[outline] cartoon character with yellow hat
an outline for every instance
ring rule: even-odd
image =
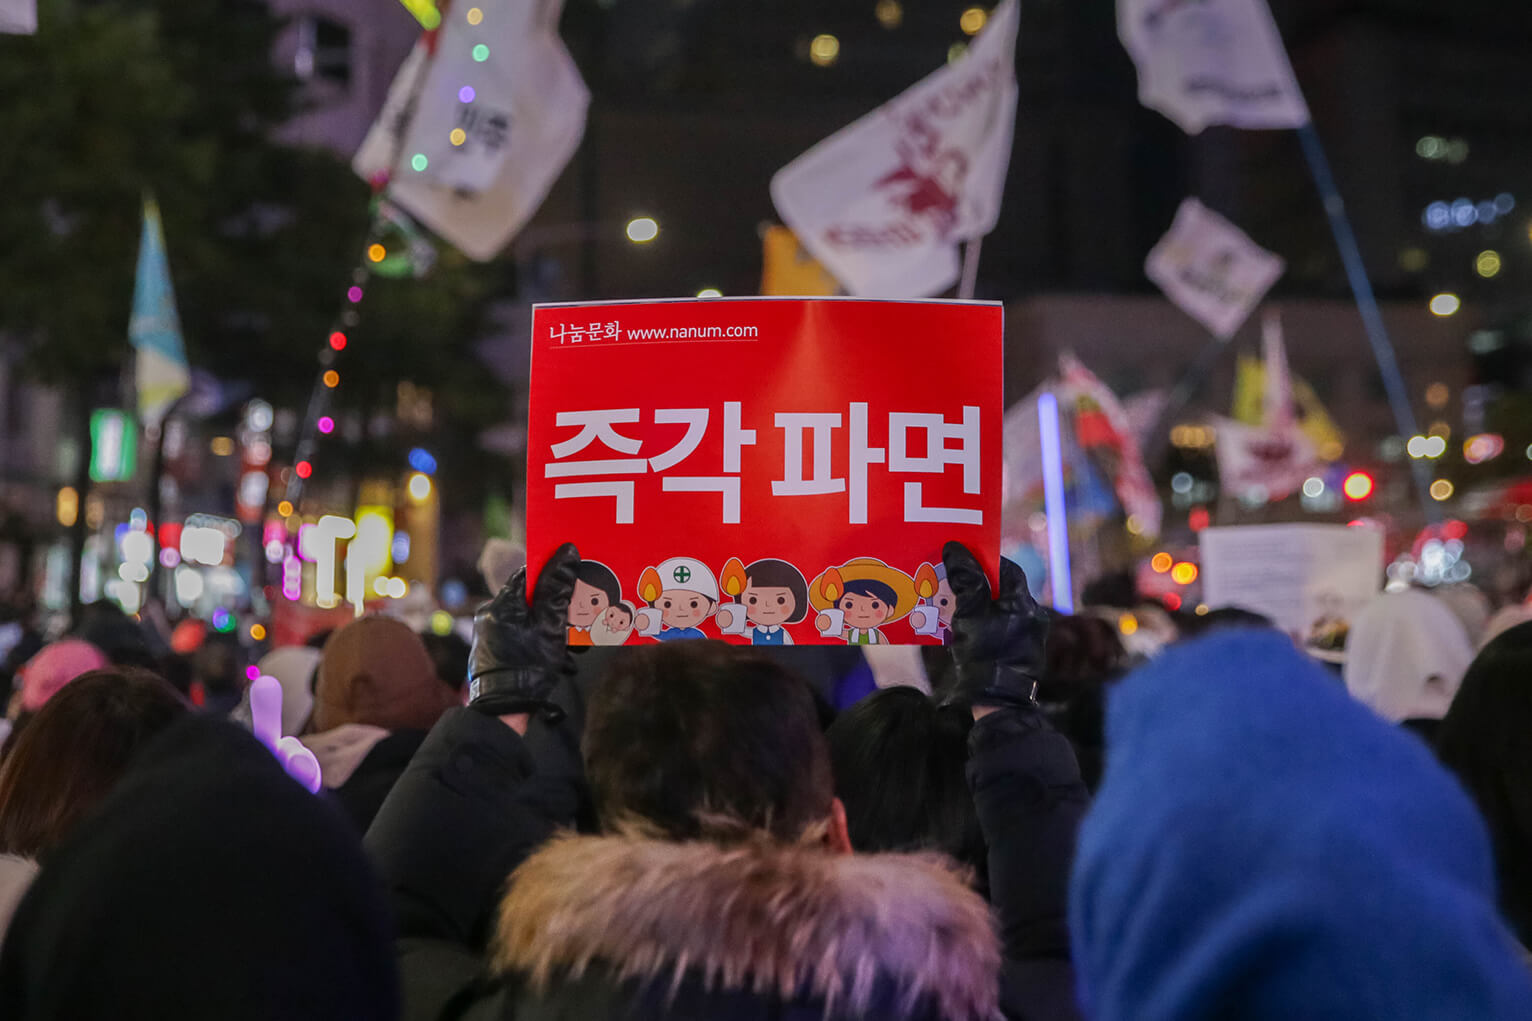
[[[879,628],[904,617],[916,606],[917,598],[913,578],[875,558],[864,557],[850,560],[838,567],[829,567],[809,585],[809,603],[819,612],[815,622],[822,636],[828,637],[838,633],[848,644],[863,645],[889,644]]]

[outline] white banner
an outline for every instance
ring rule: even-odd
[[[838,278],[850,294],[866,297],[918,297],[934,295],[953,285],[959,274],[958,242],[988,234],[997,221],[1010,152],[1017,97],[1013,54],[1019,19],[1017,0],[1005,0],[992,11],[985,27],[960,60],[930,75],[894,99],[811,148],[774,175],[770,192],[782,220],[796,232],[803,246]]]
[[[1169,231],[1147,256],[1145,273],[1181,309],[1204,324],[1216,336],[1226,339],[1232,336],[1283,272],[1285,264],[1280,257],[1263,249],[1233,224],[1190,197],[1182,203]]]
[[[1263,614],[1312,653],[1331,660],[1345,643],[1351,618],[1380,591],[1384,566],[1383,533],[1379,528],[1321,524],[1280,524],[1205,528],[1199,535],[1201,577],[1204,603],[1213,608],[1239,607]]]
[[[1309,113],[1265,0],[1118,0],[1118,34],[1138,70],[1140,103],[1165,115],[1193,135],[1212,123],[1257,129],[1297,128],[1309,122]]]
[[[380,116],[353,160],[353,169],[366,180],[390,175],[389,196],[436,233],[474,259],[491,259],[528,221],[580,144],[590,95],[556,31],[562,0],[482,0],[474,8],[449,13],[436,37],[436,58],[429,58],[425,41],[416,46],[398,72]],[[419,94],[412,117],[408,108],[411,95]]]
[[[0,33],[13,34],[35,34],[37,27],[36,0],[0,0]]]

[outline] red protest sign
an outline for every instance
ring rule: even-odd
[[[1002,308],[998,303],[753,298],[538,305],[533,316],[526,507],[529,580],[562,541],[575,541],[584,560],[569,618],[571,644],[614,644],[717,636],[749,644],[932,643],[946,639],[952,599],[939,571],[942,544],[955,538],[973,549],[994,580],[997,571],[1001,496]]]

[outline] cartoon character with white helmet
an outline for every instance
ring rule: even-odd
[[[646,568],[640,578],[638,589],[640,597],[650,605],[638,611],[637,619],[639,635],[665,641],[707,637],[699,626],[714,613],[719,601],[719,587],[711,570],[698,559],[685,557],[676,557],[665,560],[656,567]]]

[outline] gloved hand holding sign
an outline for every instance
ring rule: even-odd
[[[949,701],[970,706],[1011,706],[1023,708],[1035,705],[1035,689],[1043,671],[1048,619],[1029,592],[1024,571],[1012,561],[1002,558],[999,573],[1000,591],[992,601],[989,583],[978,560],[959,542],[946,542],[942,560],[957,605],[951,620],[953,653],[958,679]]]
[[[568,611],[580,558],[573,543],[562,544],[541,570],[530,605],[526,600],[526,568],[519,568],[494,599],[480,608],[475,617],[469,671],[469,708],[494,716],[540,712],[552,722],[563,713],[549,698],[561,675],[573,672],[574,664],[568,649]]]
[[[252,732],[276,757],[286,772],[312,793],[318,793],[322,783],[320,766],[312,752],[295,737],[281,735],[281,727],[283,694],[281,684],[276,678],[262,675],[252,683],[249,692]]]

